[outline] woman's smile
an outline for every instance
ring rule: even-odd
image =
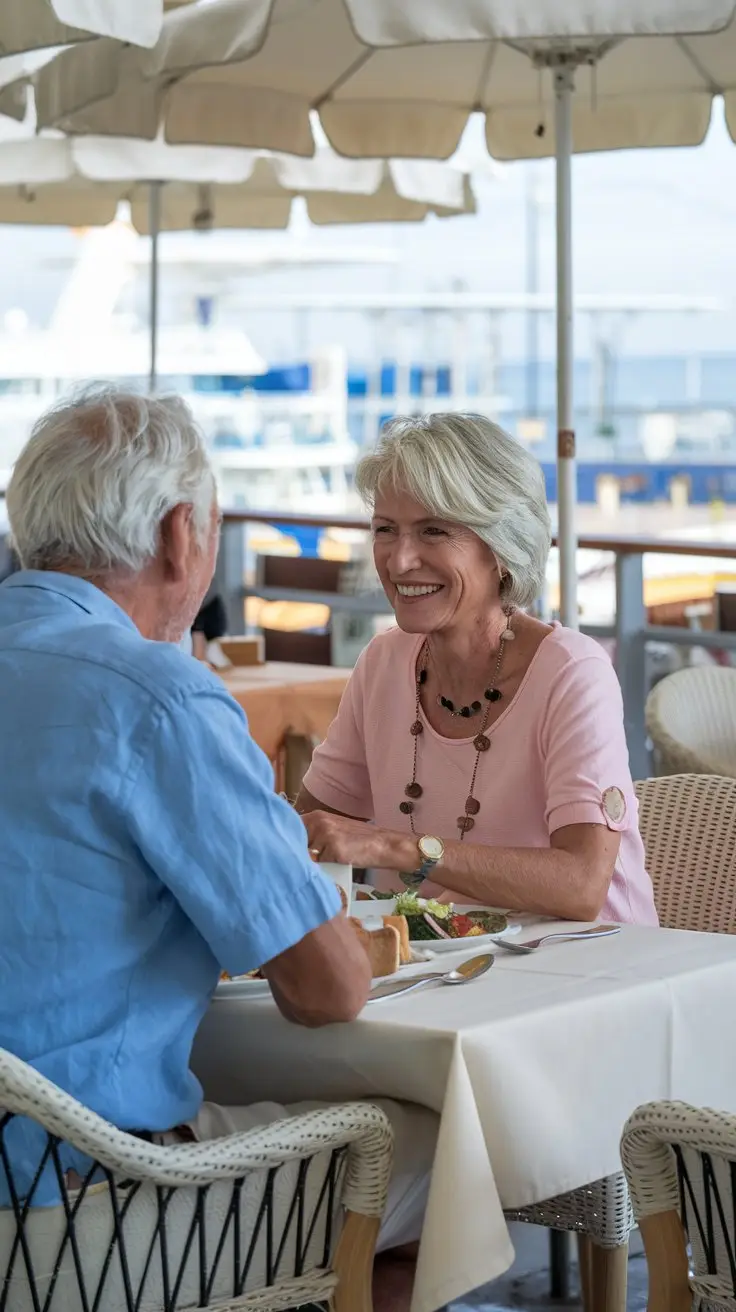
[[[396,583],[395,586],[398,598],[403,601],[419,601],[438,594],[445,586],[441,584],[402,584]]]

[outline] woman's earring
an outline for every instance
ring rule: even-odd
[[[504,606],[503,611],[506,621],[506,627],[500,636],[501,642],[506,642],[515,639],[516,635],[511,626],[511,619],[515,612],[515,607],[511,606]]]

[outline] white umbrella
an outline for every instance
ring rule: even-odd
[[[92,36],[105,36],[147,47],[153,46],[160,35],[164,9],[164,0],[5,0],[0,17],[0,57],[77,43]]]
[[[474,211],[475,201],[468,176],[452,166],[434,161],[345,160],[325,146],[309,159],[234,149],[171,147],[162,142],[89,137],[71,138],[49,135],[0,143],[0,223],[54,224],[77,227],[108,224],[114,217],[120,202],[129,202],[133,226],[152,239],[150,306],[150,382],[153,389],[157,376],[159,263],[157,242],[161,231],[224,228],[287,228],[294,199],[303,196],[310,219],[318,224],[368,222],[421,221],[430,214],[446,217]]]
[[[167,141],[267,147],[311,154],[310,110],[316,108],[332,146],[347,156],[448,157],[455,149],[471,111],[486,112],[488,149],[502,159],[557,155],[558,486],[562,620],[576,627],[575,450],[572,409],[571,150],[697,144],[706,134],[713,95],[724,93],[729,124],[736,134],[736,7],[732,0],[505,0],[254,0],[245,8],[239,0],[215,0],[168,17],[155,50],[141,53],[105,42],[64,53],[36,78],[39,121],[74,131],[114,132],[153,138],[162,124]]]

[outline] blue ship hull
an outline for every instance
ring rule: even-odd
[[[689,486],[689,502],[694,505],[707,505],[717,500],[736,505],[736,464],[697,463],[690,460],[674,461],[659,464],[643,462],[593,462],[581,460],[577,469],[577,485],[578,501],[582,504],[596,504],[596,484],[601,476],[613,476],[619,481],[621,502],[631,504],[646,504],[669,501],[671,482],[676,478],[687,478]],[[544,461],[542,465],[545,477],[548,501],[555,503],[557,499],[557,477],[555,463]]]

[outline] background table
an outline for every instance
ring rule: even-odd
[[[412,1312],[431,1312],[501,1274],[514,1260],[502,1209],[527,1206],[620,1170],[619,1139],[626,1118],[639,1103],[656,1098],[677,1098],[736,1111],[736,1048],[723,1028],[736,1000],[736,937],[628,927],[614,938],[550,947],[523,959],[500,951],[490,974],[462,989],[436,987],[395,1001],[373,1004],[356,1023],[312,1032],[287,1024],[270,999],[254,1002],[215,1000],[200,1029],[193,1061],[209,1098],[231,1104],[271,1099],[284,1103],[309,1098],[345,1100],[382,1095],[421,1103],[441,1113],[441,1129],[419,1260]]]
[[[261,666],[237,667],[221,673],[227,688],[246,712],[252,736],[276,767],[278,787],[284,787],[290,795],[297,791],[314,743],[323,739],[336,713],[351,671],[333,667],[270,662]]]

